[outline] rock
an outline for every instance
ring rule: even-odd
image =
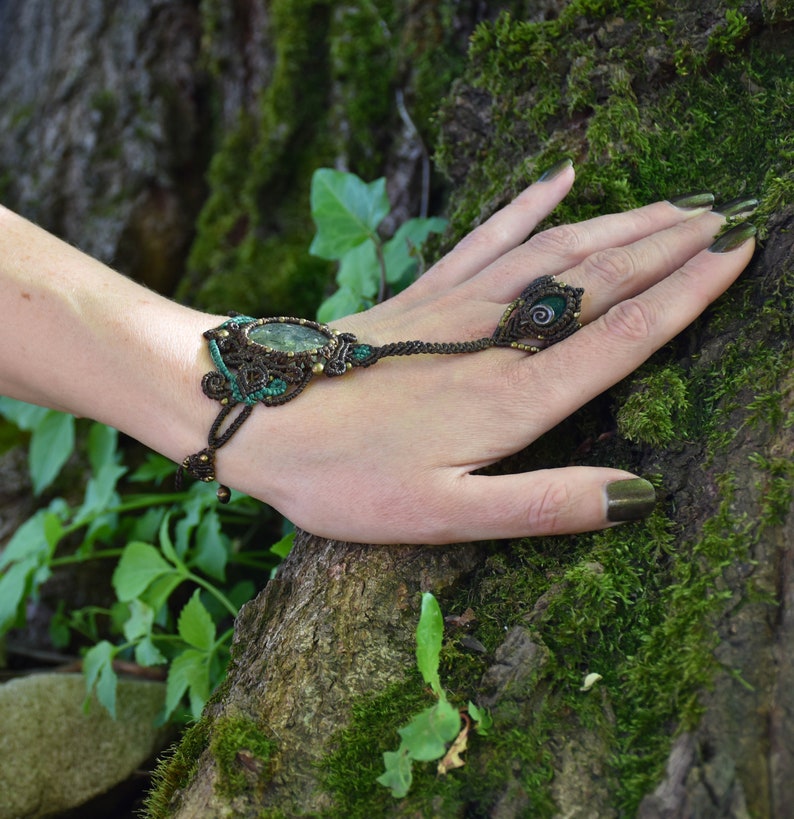
[[[81,674],[44,673],[11,680],[0,687],[0,819],[36,818],[61,813],[103,793],[129,777],[145,760],[164,747],[169,735],[168,729],[154,727],[154,720],[164,703],[165,685],[155,682],[124,679],[119,681],[116,722],[96,701],[92,702],[88,713],[84,713],[85,683]]]

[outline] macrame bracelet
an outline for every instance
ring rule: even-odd
[[[204,333],[216,369],[204,375],[202,382],[203,393],[223,405],[210,429],[206,448],[185,458],[177,476],[177,486],[181,485],[183,470],[200,481],[215,481],[215,452],[229,441],[249,416],[256,405],[275,406],[287,403],[299,395],[316,375],[339,377],[355,368],[369,367],[386,357],[417,355],[449,355],[475,352],[495,347],[509,347],[532,354],[567,337],[578,329],[583,290],[557,282],[551,275],[533,281],[505,311],[491,336],[465,342],[443,342],[403,341],[377,346],[359,342],[354,334],[334,330],[327,325],[306,319],[286,317],[254,318],[234,313],[221,325]],[[229,489],[221,484],[217,498],[224,503],[230,498]],[[238,407],[237,415],[228,420]]]

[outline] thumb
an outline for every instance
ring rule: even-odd
[[[642,519],[650,515],[654,508],[656,499],[654,487],[648,481],[621,470],[593,467],[565,467],[512,475],[488,476],[467,474],[460,477],[452,491],[453,501],[449,508],[453,515],[446,536],[457,530],[455,539],[466,540],[569,534],[602,529],[620,522]]]

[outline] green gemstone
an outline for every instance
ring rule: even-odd
[[[311,351],[325,346],[330,340],[327,336],[310,327],[288,322],[275,322],[267,324],[255,326],[248,331],[248,338],[256,343],[277,351],[297,353]]]
[[[565,298],[561,296],[551,295],[538,300],[533,306],[544,305],[551,309],[554,313],[555,317],[558,317],[566,310],[567,302]]]

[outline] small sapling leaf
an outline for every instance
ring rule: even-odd
[[[402,798],[408,794],[412,781],[412,759],[408,750],[401,746],[396,752],[384,752],[383,757],[385,772],[375,780],[383,786],[390,788],[392,796],[396,798]]]
[[[422,597],[421,612],[416,634],[417,645],[416,650],[417,665],[425,681],[440,699],[445,699],[446,695],[441,686],[439,675],[439,661],[442,644],[444,625],[442,613],[435,597],[427,591]]]
[[[461,728],[461,719],[459,711],[446,700],[440,700],[435,705],[419,713],[404,727],[398,731],[402,739],[402,745],[409,750],[411,757],[418,761],[429,761],[438,759],[445,754],[448,743],[454,740]]]

